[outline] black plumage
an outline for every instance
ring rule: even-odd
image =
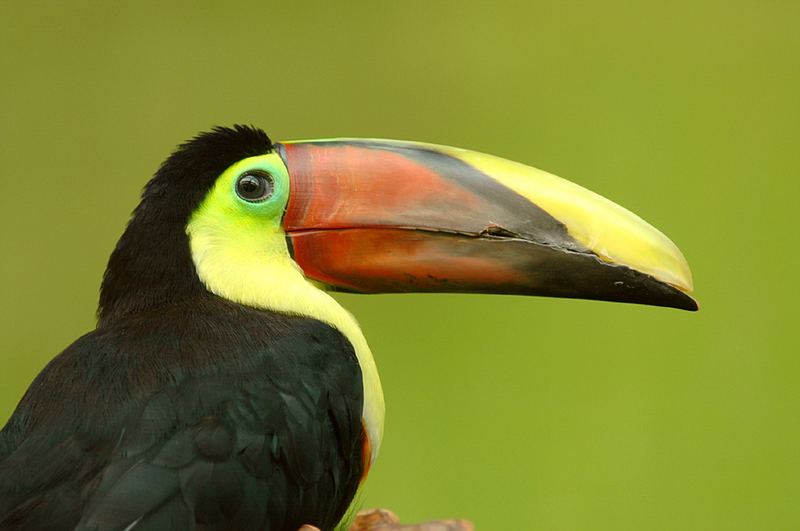
[[[144,189],[141,201],[110,257],[101,288],[98,314],[100,326],[107,320],[120,316],[143,311],[149,308],[174,304],[185,298],[195,297],[206,292],[195,271],[191,256],[186,226],[190,216],[200,204],[216,180],[228,167],[245,158],[273,152],[272,142],[262,130],[238,125],[233,128],[216,128],[210,133],[205,133],[182,145],[164,163]]]
[[[261,131],[242,127],[216,130],[181,147],[162,167],[143,192],[143,199],[110,259],[101,292],[98,328],[77,340],[49,364],[35,380],[0,435],[0,530],[69,529],[102,531],[132,529],[295,530],[306,523],[330,530],[340,521],[357,489],[364,470],[363,393],[361,372],[352,346],[340,332],[317,320],[263,311],[235,304],[209,293],[198,279],[192,263],[184,226],[214,181],[230,165],[243,158],[268,152],[272,145]]]

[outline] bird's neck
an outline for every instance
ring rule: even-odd
[[[256,308],[309,317],[326,323],[340,331],[353,345],[362,373],[364,392],[363,418],[372,449],[372,461],[377,456],[383,432],[384,420],[384,398],[375,362],[364,336],[355,318],[327,293],[306,278],[300,268],[290,257],[283,231],[265,231],[239,230],[222,220],[210,220],[206,217],[198,216],[187,225],[192,258],[199,278],[209,291],[230,301]]]
[[[184,223],[174,220],[164,220],[159,223],[144,223],[140,218],[145,217],[140,206],[111,254],[101,287],[98,314],[98,325],[102,326],[114,319],[144,312],[154,308],[176,306],[185,301],[202,297],[207,291],[197,276],[190,252]]]

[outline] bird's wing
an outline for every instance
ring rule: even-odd
[[[323,529],[336,524],[326,520],[327,507],[342,503],[360,479],[352,459],[360,457],[359,438],[360,410],[328,392],[315,387],[291,393],[269,386],[247,385],[232,392],[217,382],[202,382],[172,393],[165,393],[151,401],[142,413],[141,429],[122,440],[114,458],[107,466],[77,529],[98,531],[124,529],[136,523],[133,529],[174,529],[179,521],[188,529],[195,523],[220,524],[232,529],[280,529],[314,523]],[[185,410],[186,402],[203,403],[190,422],[175,410]]]
[[[71,412],[72,422],[47,422],[41,405],[22,403],[0,438],[0,449],[15,447],[0,464],[0,529],[77,529],[81,530],[168,529],[218,529],[284,529],[310,523],[324,529],[333,527],[349,505],[361,478],[364,437],[361,422],[363,403],[360,375],[352,348],[331,328],[309,319],[286,340],[276,337],[256,348],[247,371],[242,371],[241,352],[227,362],[186,373],[171,385],[139,386],[142,396],[130,396],[131,380],[138,378],[128,362],[125,372],[126,401],[106,389],[98,389],[92,407]],[[48,390],[49,372],[75,371],[83,355],[104,351],[102,336],[88,346],[79,340],[52,363],[34,383],[37,397],[48,396],[57,401],[58,389]],[[92,371],[98,371],[102,356],[93,356]],[[36,416],[40,426],[30,431],[30,414]],[[64,389],[65,400],[71,402],[72,389]],[[205,340],[205,349],[218,348]],[[269,349],[282,353],[279,359]]]

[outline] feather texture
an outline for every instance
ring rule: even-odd
[[[113,320],[79,339],[48,365],[31,387],[0,436],[0,529],[69,529],[105,531],[131,529],[235,529],[296,530],[305,523],[329,530],[338,523],[356,492],[363,470],[364,434],[361,423],[363,400],[361,375],[352,346],[337,330],[316,320],[255,310],[206,294],[189,305],[154,310],[131,317]]]

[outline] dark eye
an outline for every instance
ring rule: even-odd
[[[246,201],[251,202],[260,202],[269,198],[273,192],[273,181],[271,175],[266,172],[258,170],[251,170],[239,176],[236,185],[236,191],[239,196]]]

